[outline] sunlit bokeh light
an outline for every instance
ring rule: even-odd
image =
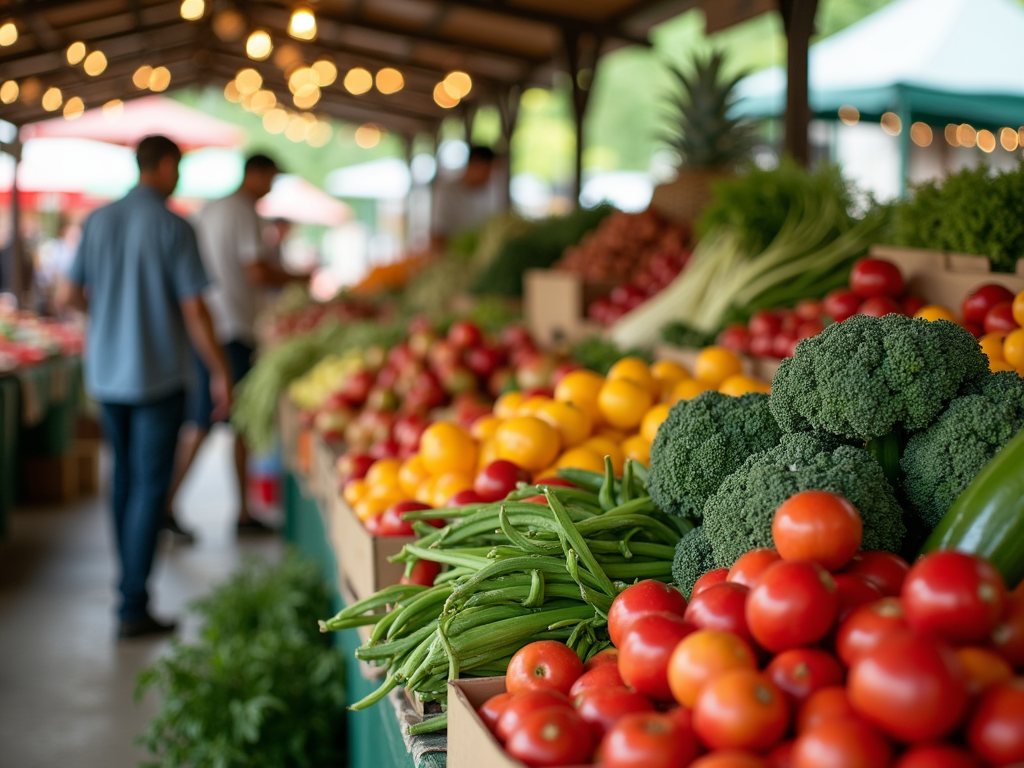
[[[103,118],[109,122],[115,122],[122,116],[124,107],[121,99],[114,99],[105,103],[102,107]]]
[[[318,103],[321,97],[321,90],[317,87],[312,85],[312,90],[305,92],[293,94],[293,102],[297,109],[310,109]]]
[[[331,125],[328,121],[320,121],[310,126],[306,138],[306,142],[311,146],[315,148],[319,148],[327,145],[331,140],[333,133],[333,129]]]
[[[108,62],[104,53],[100,51],[94,51],[85,57],[83,68],[87,75],[92,76],[97,76],[105,71]]]
[[[452,97],[448,92],[443,82],[439,82],[435,87],[433,93],[434,101],[443,108],[448,109],[452,108],[458,105],[459,99]]]
[[[29,77],[21,82],[20,87],[20,98],[25,103],[32,104],[39,100],[43,90],[41,81],[36,77]]]
[[[0,26],[0,46],[6,47],[14,44],[18,39],[18,31],[16,25],[12,22],[6,22]]]
[[[344,79],[344,88],[354,95],[359,95],[367,93],[373,86],[373,77],[369,71],[361,67],[356,67],[349,70]]]
[[[275,94],[268,90],[258,90],[252,96],[249,107],[257,116],[263,116],[270,110],[276,106],[277,102]]]
[[[379,92],[386,94],[392,94],[401,91],[404,87],[404,79],[400,71],[393,68],[383,68],[377,72],[376,79],[376,86]]]
[[[286,42],[276,47],[273,54],[273,64],[280,70],[285,71],[297,64],[301,63],[302,57],[302,53],[300,49],[296,44],[290,42]]]
[[[460,71],[453,71],[446,76],[443,82],[444,88],[450,97],[456,100],[460,100],[466,97],[470,92],[472,88],[472,79],[467,73]]]
[[[838,114],[840,121],[847,125],[856,125],[860,119],[860,114],[858,109],[852,106],[844,105],[838,110]]]
[[[285,131],[285,137],[296,143],[304,141],[308,132],[309,124],[300,116],[296,115],[289,118]]]
[[[299,8],[294,11],[289,21],[288,32],[293,38],[304,40],[311,40],[315,38],[317,33],[317,26],[315,16],[311,10],[304,8]]]
[[[990,153],[994,151],[996,147],[996,139],[994,134],[988,130],[982,130],[977,132],[977,145],[984,153]]]
[[[335,64],[330,59],[318,59],[311,67],[316,74],[321,88],[329,86],[336,81],[338,72]]]
[[[1004,150],[1008,152],[1013,152],[1019,147],[1019,136],[1017,131],[1008,127],[1003,127],[1000,132],[1000,143]]]
[[[135,86],[139,89],[145,89],[149,87],[151,76],[154,69],[148,65],[143,65],[138,68],[133,75],[132,79]]]
[[[272,134],[281,134],[286,128],[289,121],[289,115],[284,109],[278,108],[272,108],[263,117],[263,126],[266,131]]]
[[[238,90],[235,81],[228,82],[224,89],[224,95],[227,100],[234,103],[238,103],[241,99],[241,95]]]
[[[956,134],[958,145],[970,148],[975,146],[977,141],[977,134],[974,128],[968,124],[965,123],[958,126]]]
[[[230,6],[218,12],[214,15],[212,25],[215,35],[222,41],[229,42],[237,40],[241,38],[245,31],[245,19],[238,10]]]
[[[63,115],[66,120],[75,120],[82,116],[85,110],[83,100],[79,97],[75,96],[67,100],[64,106]]]
[[[366,149],[372,148],[378,145],[382,137],[380,128],[372,124],[365,124],[356,129],[354,136],[355,142],[359,147]]]
[[[292,93],[297,95],[301,94],[306,95],[310,94],[315,89],[319,87],[319,77],[316,71],[310,67],[300,67],[292,71],[288,78],[288,85],[289,89]]]
[[[150,91],[158,92],[164,91],[169,87],[171,80],[171,73],[166,67],[160,66],[153,69],[150,77],[149,84]]]
[[[20,89],[17,82],[13,80],[6,80],[0,87],[0,102],[6,104],[10,104],[16,101],[19,95]]]
[[[882,115],[880,122],[881,127],[888,135],[896,136],[900,134],[902,130],[902,123],[899,117],[894,112],[887,112]]]
[[[205,12],[205,4],[204,0],[183,0],[180,7],[180,14],[183,19],[193,21],[201,19]]]
[[[254,93],[262,87],[263,79],[259,72],[252,68],[244,68],[237,73],[234,82],[238,93],[242,95]]]
[[[51,87],[43,94],[42,101],[42,107],[47,111],[52,112],[57,110],[63,102],[63,97],[60,89],[56,87]]]
[[[269,57],[273,49],[273,44],[269,33],[263,30],[255,30],[248,37],[246,43],[246,52],[249,58],[258,61],[263,61]]]
[[[957,138],[958,128],[957,124],[948,124],[944,130],[944,136],[946,140],[951,146],[955,147],[959,146],[959,142]]]
[[[913,142],[919,146],[924,147],[930,146],[933,140],[933,132],[930,126],[922,122],[916,122],[911,125],[910,135]]]
[[[73,66],[78,64],[85,58],[87,50],[84,42],[77,41],[70,44],[66,50],[66,57],[69,64]]]

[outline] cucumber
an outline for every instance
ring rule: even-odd
[[[922,548],[922,555],[940,549],[954,549],[984,557],[1002,574],[1008,588],[1013,589],[1024,579],[1024,430],[1020,430],[983,468],[947,511]]]

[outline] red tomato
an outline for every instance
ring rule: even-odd
[[[780,317],[775,313],[769,310],[761,310],[754,313],[751,317],[748,324],[750,333],[755,336],[773,336],[779,333],[782,329],[782,322]]]
[[[824,306],[822,301],[815,299],[803,299],[797,303],[794,309],[795,313],[801,320],[808,321],[813,321],[820,320],[824,311]]]
[[[962,311],[964,322],[982,324],[991,308],[1001,303],[1012,302],[1014,298],[1013,293],[1001,285],[993,284],[985,284],[976,289],[965,298],[962,305]]]
[[[850,666],[859,655],[876,649],[890,634],[906,630],[907,626],[901,602],[895,598],[885,598],[856,609],[841,625],[836,637],[836,653],[845,665]]]
[[[673,700],[668,680],[668,667],[671,656],[677,644],[696,628],[677,615],[669,613],[650,613],[637,618],[631,623],[619,650],[619,669],[626,684],[654,700],[668,702]]]
[[[883,259],[867,258],[862,258],[854,264],[850,277],[850,287],[853,293],[863,299],[869,299],[873,297],[881,297],[898,298],[904,294],[904,283],[902,275],[898,267],[892,263]]]
[[[514,694],[538,690],[552,690],[568,695],[574,683],[583,673],[583,664],[576,652],[561,642],[550,640],[543,640],[528,644],[515,653],[509,663],[506,674],[506,689]]]
[[[632,622],[641,615],[654,612],[666,612],[682,617],[686,613],[687,603],[685,598],[675,587],[653,580],[644,580],[627,588],[616,596],[608,614],[608,626],[609,636],[614,646],[620,648],[626,631]]]
[[[902,314],[902,308],[900,304],[891,298],[884,296],[877,296],[865,300],[858,309],[858,313],[872,317],[880,318],[890,314]]]
[[[519,728],[508,738],[505,747],[508,754],[531,768],[543,768],[582,764],[589,760],[594,746],[590,727],[575,711],[561,707],[556,707],[534,712],[524,718]]]
[[[970,753],[958,747],[948,744],[923,744],[914,746],[901,755],[892,768],[982,768],[982,764],[979,759]]]
[[[910,317],[914,317],[920,309],[924,307],[925,303],[920,297],[913,295],[907,295],[900,300],[901,309],[904,314]]]
[[[436,578],[441,573],[441,564],[436,562],[419,559],[415,562],[409,576],[403,575],[399,582],[403,584],[416,584],[424,586],[433,586]]]
[[[824,491],[812,490],[798,493],[786,500],[775,512],[772,524],[773,541],[782,560],[808,560],[816,562],[829,571],[837,571],[848,563],[860,548],[863,526],[861,517],[857,509],[844,496]]]
[[[1012,667],[995,651],[983,648],[973,647],[960,647],[955,652],[965,673],[968,695],[974,698],[993,685],[1013,679],[1014,675]]]
[[[654,713],[636,713],[625,716],[608,731],[600,746],[601,762],[604,768],[685,768],[698,756],[700,749],[693,732],[677,719],[669,715]]]
[[[693,728],[701,742],[710,749],[737,749],[764,750],[776,744],[785,734],[789,720],[789,711],[784,695],[766,676],[753,670],[735,669],[722,674],[703,685],[693,710]]]
[[[799,736],[794,744],[792,764],[794,768],[884,768],[892,761],[892,750],[887,740],[873,728],[859,719],[834,719],[823,722]]]
[[[506,704],[497,721],[496,735],[503,744],[512,733],[521,728],[522,722],[529,714],[542,710],[554,707],[559,707],[571,710],[571,703],[567,697],[554,691],[533,691],[516,695]]]
[[[516,489],[517,483],[522,482],[528,483],[531,479],[529,473],[522,469],[512,462],[505,460],[496,460],[485,467],[478,473],[474,481],[473,489],[483,502],[493,502],[505,499],[510,493]]]
[[[618,651],[614,648],[607,648],[592,656],[584,665],[584,672],[586,673],[605,665],[612,665],[617,667],[618,659]]]
[[[857,313],[861,300],[854,292],[843,289],[835,289],[825,297],[823,304],[825,313],[835,322],[842,322]]]
[[[823,687],[812,693],[799,708],[796,721],[796,733],[801,734],[828,720],[857,718],[857,714],[850,703],[847,693],[846,688],[840,685]]]
[[[985,316],[983,326],[986,333],[1009,333],[1015,330],[1019,327],[1013,315],[1012,306],[1012,302],[1002,302],[992,307]]]
[[[402,513],[430,509],[430,506],[416,501],[402,501],[393,505],[383,512],[379,521],[379,535],[386,536],[413,536],[415,533],[410,522],[403,519]]]
[[[786,331],[784,330],[775,335],[772,346],[772,354],[776,357],[782,359],[788,358],[794,355],[796,346],[799,340],[796,331]]]
[[[613,726],[626,715],[641,712],[653,712],[655,708],[653,703],[645,696],[624,686],[617,687],[587,690],[573,700],[578,714],[591,726],[596,742],[600,741]]]
[[[691,599],[706,589],[713,585],[727,581],[729,569],[725,568],[719,568],[707,572],[696,581],[691,592]]]
[[[794,740],[788,740],[779,744],[768,753],[766,757],[771,768],[793,768],[793,756]]]
[[[582,693],[595,689],[602,689],[622,687],[625,685],[619,672],[617,664],[613,663],[605,663],[583,673],[572,685],[569,691],[569,697],[574,700]]]
[[[769,763],[761,756],[745,750],[721,750],[704,755],[691,763],[689,768],[769,768]]]
[[[773,355],[774,340],[775,336],[755,336],[750,337],[749,350],[750,354],[756,357],[769,357]]]
[[[466,348],[479,346],[482,342],[483,336],[481,329],[473,323],[467,320],[459,320],[452,324],[449,329],[447,335],[447,339],[457,347],[465,349]]]
[[[791,704],[798,707],[813,693],[821,688],[843,684],[844,670],[837,659],[825,651],[809,648],[800,648],[786,651],[774,657],[764,672],[788,698]]]
[[[765,570],[781,559],[778,551],[774,548],[757,548],[747,552],[738,559],[729,570],[728,581],[738,583],[752,588]]]
[[[834,576],[837,592],[838,605],[837,616],[837,622],[840,626],[857,608],[880,600],[883,596],[881,591],[875,583],[862,576],[851,574],[841,573]]]
[[[910,567],[908,563],[897,555],[891,553],[879,551],[864,551],[856,554],[848,565],[843,569],[842,573],[860,575],[875,583],[886,597],[895,597],[899,596],[906,575]]]
[[[967,728],[967,739],[975,754],[993,766],[1008,766],[1024,762],[1024,680],[1019,678],[990,687],[982,696]]]
[[[941,738],[958,726],[967,705],[967,696],[963,670],[953,651],[939,642],[905,631],[888,635],[879,646],[858,656],[850,668],[847,686],[851,704],[860,716],[897,740],[911,742]]]
[[[907,624],[914,631],[935,636],[955,644],[966,644],[982,642],[987,639],[1002,616],[1007,598],[1005,585],[998,571],[984,559],[957,551],[940,551],[922,558],[910,569],[902,588],[901,595]]]
[[[748,352],[750,345],[751,335],[746,326],[741,323],[736,323],[728,326],[718,335],[717,340],[718,345],[737,352]]]
[[[796,336],[798,341],[816,336],[824,330],[824,325],[820,320],[816,320],[806,321],[800,324],[796,331]]]
[[[494,733],[497,728],[498,720],[515,696],[510,693],[506,692],[494,696],[487,700],[477,711],[481,719],[490,731]]]
[[[746,619],[751,632],[758,644],[770,651],[778,652],[814,643],[826,636],[832,627],[837,611],[836,585],[830,574],[815,563],[804,561],[793,562],[781,561],[766,570],[748,596],[746,606]]]
[[[684,617],[686,621],[698,628],[733,632],[754,646],[754,641],[747,624],[745,613],[745,605],[749,590],[745,585],[729,582],[724,582],[704,589],[700,594],[693,597]]]
[[[991,634],[990,642],[992,648],[996,650],[1015,668],[1019,669],[1024,667],[1024,597],[1013,594],[1008,597],[1004,615]]]
[[[370,535],[375,536],[381,536],[381,520],[383,513],[380,514],[376,514],[369,517],[364,521],[364,526]]]
[[[473,504],[479,504],[483,501],[473,489],[465,489],[453,495],[446,503],[446,507],[458,507]]]
[[[985,333],[983,326],[978,323],[965,322],[963,325],[964,329],[971,333],[976,339],[980,339]]]

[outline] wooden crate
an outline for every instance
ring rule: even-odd
[[[587,307],[593,300],[609,295],[615,286],[609,283],[585,283],[581,277],[572,273],[554,270],[531,269],[526,271],[524,278],[524,313],[528,329],[541,347],[551,347],[574,342],[603,332],[601,326],[587,319],[586,314]]]
[[[989,283],[999,284],[1016,294],[1024,290],[1024,259],[1018,260],[1016,273],[992,272],[988,257],[875,244],[871,249],[871,256],[889,260],[900,268],[908,291],[921,297],[926,303],[941,305],[959,316],[962,302],[968,294],[980,286]]]

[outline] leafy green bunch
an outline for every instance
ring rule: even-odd
[[[161,706],[139,740],[155,758],[146,765],[158,768],[187,765],[227,768],[298,768],[336,765],[342,759],[340,728],[344,715],[343,659],[317,630],[316,618],[332,608],[330,597],[317,564],[288,556],[280,566],[252,559],[210,596],[192,607],[207,623],[197,644],[174,643],[170,654],[139,674],[135,698],[140,699],[153,688],[161,693]]]

